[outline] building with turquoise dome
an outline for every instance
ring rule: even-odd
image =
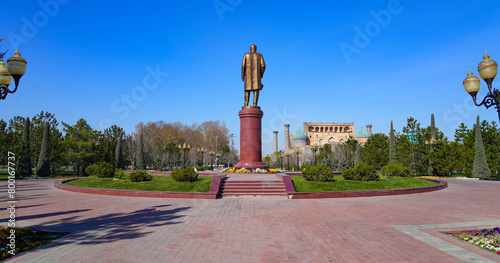
[[[307,144],[307,140],[308,138],[306,133],[300,128],[299,128],[293,136],[293,147],[298,148],[305,147]]]

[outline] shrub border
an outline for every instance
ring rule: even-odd
[[[109,195],[114,196],[141,197],[164,198],[175,198],[198,199],[216,199],[222,177],[223,176],[217,175],[213,177],[213,178],[209,192],[179,192],[157,191],[124,190],[116,189],[105,189],[74,186],[63,184],[73,180],[84,178],[82,177],[58,180],[54,182],[54,186],[56,189],[74,192],[89,194]]]
[[[92,188],[76,186],[70,186],[63,183],[82,178],[83,177],[65,179],[61,179],[54,182],[55,189],[88,194],[93,194],[117,196],[138,197],[167,198],[203,199],[217,199],[217,194],[219,190],[222,178],[226,175],[214,175],[209,192],[178,192],[156,191],[123,190],[115,189],[106,189]],[[291,179],[290,175],[282,174],[276,174],[281,176],[289,199],[308,199],[331,198],[366,197],[400,195],[422,193],[436,191],[444,189],[448,187],[448,182],[439,180],[426,178],[419,178],[429,181],[437,183],[436,185],[413,188],[403,189],[374,190],[360,191],[321,192],[296,192],[295,188]]]
[[[284,182],[287,193],[290,199],[306,199],[329,198],[337,198],[360,197],[387,196],[396,195],[400,195],[422,193],[441,190],[448,187],[448,182],[434,179],[423,178],[419,178],[429,181],[437,183],[436,185],[412,188],[402,189],[373,190],[359,191],[349,191],[327,192],[296,192],[289,174],[282,176]]]

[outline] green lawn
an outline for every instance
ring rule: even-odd
[[[132,182],[127,179],[114,180],[113,178],[100,178],[92,176],[68,182],[65,184],[77,186],[96,188],[132,190],[155,191],[162,191],[185,192],[208,192],[212,181],[212,177],[199,177],[197,181],[193,182],[176,182],[169,176],[161,176],[153,175],[153,181],[141,182]]]
[[[344,180],[342,176],[339,175],[334,177],[335,181],[331,182],[316,182],[306,181],[302,176],[292,176],[291,178],[295,186],[296,192],[322,192],[345,191],[379,190],[388,189],[399,189],[410,188],[434,185],[435,183],[421,179],[410,177],[398,177],[383,179],[379,181],[375,181],[363,182]]]
[[[6,169],[0,169],[0,180],[3,179],[8,179],[8,170]]]

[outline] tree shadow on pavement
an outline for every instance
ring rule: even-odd
[[[63,219],[59,220],[55,223],[47,223],[40,225],[34,226],[35,229],[50,231],[72,232],[72,234],[66,238],[57,241],[54,245],[61,245],[73,243],[84,245],[92,245],[142,237],[153,232],[153,230],[148,230],[147,227],[159,227],[167,225],[178,224],[182,223],[179,219],[185,216],[179,213],[191,208],[189,207],[181,207],[168,210],[159,210],[156,208],[148,208],[126,213],[110,213],[110,214],[77,220],[78,216]]]

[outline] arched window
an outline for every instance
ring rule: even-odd
[[[338,130],[338,127],[335,127],[335,131],[337,134]]]
[[[333,127],[330,127],[329,131],[332,132],[333,132]]]
[[[349,132],[349,127],[345,127],[344,132]]]
[[[315,129],[316,132],[319,132],[319,128],[317,126]]]
[[[320,132],[323,132],[324,131],[323,127],[321,127]]]

